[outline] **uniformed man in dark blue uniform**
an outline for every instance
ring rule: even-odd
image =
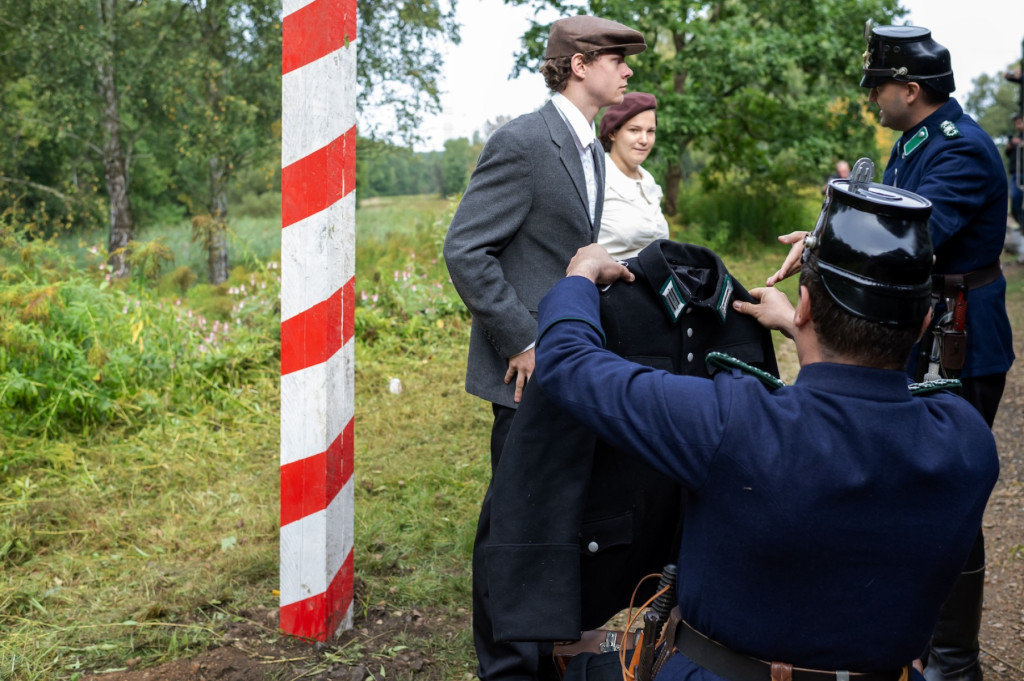
[[[840,220],[821,219],[806,250],[797,306],[774,287],[751,290],[756,303],[733,302],[731,314],[745,313],[794,339],[801,367],[795,384],[768,390],[759,378],[739,370],[721,371],[711,379],[677,375],[630,362],[603,347],[598,285],[634,276],[596,244],[580,250],[540,306],[535,379],[552,400],[608,441],[621,443],[689,490],[676,580],[679,621],[672,638],[678,651],[663,664],[654,681],[767,681],[771,678],[798,681],[899,681],[927,643],[944,598],[961,572],[999,470],[994,438],[982,417],[959,396],[940,391],[914,396],[904,369],[911,349],[929,321],[932,253],[926,219],[864,221],[845,208]]]
[[[962,380],[962,394],[992,426],[1005,385],[1006,375],[1015,357],[1005,301],[1006,282],[999,261],[1005,239],[1007,194],[1003,166],[994,142],[950,95],[955,86],[949,51],[933,39],[928,28],[909,26],[879,26],[868,30],[861,86],[870,89],[869,100],[878,106],[880,124],[903,133],[893,148],[884,174],[883,183],[912,191],[932,201],[931,234],[936,258],[934,268],[935,319],[938,323],[937,340],[930,334],[923,339],[920,353],[914,352],[908,367],[911,376],[954,376]],[[984,543],[981,531],[963,574],[946,606],[926,656],[928,681],[980,681],[979,640],[985,569]],[[781,242],[795,244],[781,269],[767,281],[769,286],[798,268],[802,231],[780,237]]]

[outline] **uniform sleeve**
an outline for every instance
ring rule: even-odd
[[[474,319],[480,325],[500,356],[507,358],[525,349],[535,339],[536,321],[505,277],[498,257],[523,225],[529,213],[534,192],[530,160],[525,152],[529,143],[517,137],[507,125],[495,132],[485,147],[446,235],[443,252],[452,282]]]
[[[541,302],[535,378],[550,398],[610,443],[639,454],[652,465],[690,489],[697,489],[704,484],[713,457],[722,441],[731,400],[726,384],[704,378],[676,375],[631,362],[603,348],[604,338],[600,323],[597,288],[587,278],[568,277],[555,285]]]

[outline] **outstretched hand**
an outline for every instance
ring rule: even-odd
[[[752,316],[763,326],[769,329],[780,330],[786,337],[793,338],[793,334],[796,329],[795,317],[795,309],[784,292],[775,288],[762,287],[752,289],[748,292],[757,302],[734,301],[733,309],[740,313]]]
[[[766,286],[773,286],[780,281],[800,271],[804,239],[808,233],[807,231],[795,231],[788,234],[778,236],[779,243],[790,244],[791,248],[785,259],[781,268],[767,278]]]

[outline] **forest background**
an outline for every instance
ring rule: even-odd
[[[196,653],[219,641],[222,625],[274,609],[277,567],[281,62],[281,6],[272,0],[0,0],[0,518],[0,679],[77,678],[88,671],[151,665]],[[461,390],[469,318],[450,285],[439,252],[445,229],[483,144],[502,118],[434,153],[412,152],[422,115],[437,111],[442,45],[460,38],[452,4],[439,1],[359,0],[358,53],[359,109],[389,112],[390,128],[360,130],[357,156],[357,492],[356,505],[358,616],[422,604],[457,611],[466,607],[473,517],[486,483],[486,415]],[[822,185],[837,159],[872,158],[880,177],[894,133],[878,127],[858,83],[863,36],[846,27],[899,20],[903,10],[895,0],[737,1],[595,0],[588,5],[532,0],[530,5],[572,13],[578,7],[640,28],[652,49],[631,59],[631,88],[653,92],[659,99],[658,142],[648,166],[664,187],[672,237],[716,248],[742,280],[755,281],[780,260],[774,235],[814,224]],[[1018,92],[1000,73],[979,77],[964,102],[999,145],[1005,138]],[[472,664],[466,632],[435,644],[444,675]],[[519,66],[534,69],[544,43],[544,25],[525,33]],[[321,652],[320,664],[343,664],[367,643]],[[407,388],[400,397],[385,388],[397,376]]]

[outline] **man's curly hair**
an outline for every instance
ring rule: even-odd
[[[541,65],[540,71],[549,90],[553,92],[564,92],[572,72],[571,64],[572,56],[567,57],[559,57],[548,59]],[[584,64],[589,64],[597,60],[600,56],[610,53],[621,52],[621,50],[596,50],[589,52],[581,53]]]

